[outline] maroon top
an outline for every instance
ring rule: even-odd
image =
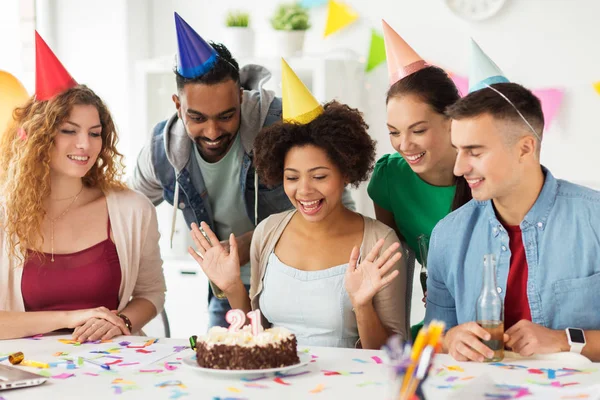
[[[527,292],[528,272],[528,266],[524,249],[521,230],[519,226],[510,226],[504,225],[509,236],[509,245],[511,252],[510,266],[508,276],[504,303],[505,307],[505,317],[504,328],[507,330],[521,320],[525,319],[530,321],[532,320]]]
[[[108,235],[107,239],[89,248],[70,254],[54,254],[54,262],[51,262],[51,254],[44,253],[45,257],[41,257],[30,250],[23,268],[21,287],[22,295],[26,311],[55,311],[87,309],[103,306],[111,310],[117,310],[119,301],[119,292],[121,281],[121,269],[115,244],[110,240],[110,218],[108,224]]]

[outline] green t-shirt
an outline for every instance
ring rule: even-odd
[[[428,240],[435,225],[451,211],[451,207],[456,187],[452,186],[442,187],[430,185],[421,179],[410,167],[399,153],[385,155],[377,162],[372,176],[368,186],[368,193],[371,199],[380,207],[392,213],[398,229],[405,239],[408,245],[415,253],[417,260],[421,262],[418,246],[418,237],[423,234]]]

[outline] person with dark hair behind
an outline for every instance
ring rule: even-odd
[[[300,345],[307,345],[379,349],[394,332],[406,337],[404,297],[406,289],[406,269],[400,252],[401,248],[394,230],[381,223],[350,210],[341,201],[346,184],[356,186],[367,180],[375,159],[375,143],[366,131],[368,127],[359,111],[334,101],[321,106],[284,61],[282,78],[284,123],[274,125],[262,131],[255,141],[255,160],[261,178],[270,186],[283,184],[285,193],[296,209],[270,216],[256,228],[251,247],[251,266],[252,276],[250,293],[244,288],[239,273],[239,261],[235,250],[228,254],[221,244],[211,238],[212,233],[206,224],[201,225],[211,239],[210,244],[194,224],[192,234],[199,253],[190,248],[191,253],[208,277],[224,290],[232,307],[248,311],[260,308],[264,325],[283,327],[295,334]],[[237,242],[232,235],[230,246],[234,250]]]
[[[205,221],[221,240],[227,239],[232,232],[237,238],[243,281],[248,285],[250,280],[249,258],[250,244],[255,226],[269,215],[291,209],[291,205],[281,185],[269,188],[258,180],[254,169],[252,148],[255,137],[261,129],[281,120],[281,99],[261,86],[270,78],[270,73],[259,65],[249,65],[241,68],[224,45],[205,41],[176,13],[175,18],[178,43],[178,57],[176,69],[177,94],[172,95],[177,112],[170,118],[157,124],[148,143],[139,154],[131,186],[144,194],[156,205],[165,200],[174,207],[173,221],[179,208],[182,212],[187,225]],[[224,316],[230,307],[219,288],[211,284],[209,291],[209,326],[228,326]],[[344,201],[350,208],[354,207],[349,191],[344,191]]]
[[[481,59],[483,68],[471,68],[470,94],[449,108],[446,113],[452,118],[452,143],[458,150],[454,174],[465,177],[472,191],[473,200],[438,223],[431,237],[426,321],[443,320],[448,329],[443,342],[443,349],[459,361],[490,359],[494,351],[481,341],[492,341],[491,334],[476,322],[476,304],[483,283],[482,264],[484,255],[493,255],[497,261],[497,290],[504,303],[504,337],[499,337],[500,344],[523,356],[568,351],[580,353],[594,361],[600,361],[600,314],[592,306],[600,302],[600,234],[600,193],[554,177],[549,170],[540,164],[540,152],[543,135],[544,119],[539,99],[523,86],[509,82],[495,64],[473,42],[473,62]]]
[[[466,203],[471,197],[458,196],[465,193],[465,179],[454,177],[453,170],[456,154],[450,143],[450,120],[443,112],[460,98],[457,88],[445,71],[427,63],[383,20],[383,28],[390,81],[386,102],[387,108],[387,125],[390,131],[390,141],[397,153],[384,155],[377,163],[368,188],[369,197],[373,200],[377,219],[392,227],[414,253],[418,262],[422,265],[426,262],[426,249],[431,232],[438,221],[455,209]],[[419,323],[411,328],[413,338],[423,324]]]

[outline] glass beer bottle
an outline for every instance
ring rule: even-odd
[[[487,331],[491,336],[490,340],[481,340],[485,345],[495,352],[492,358],[486,358],[484,362],[496,362],[501,361],[504,357],[504,319],[503,300],[497,291],[496,274],[496,260],[493,254],[484,255],[483,284],[480,295],[477,301],[476,312],[477,323]]]

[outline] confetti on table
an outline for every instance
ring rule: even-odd
[[[64,352],[57,352],[52,355],[56,357],[62,356],[66,356],[70,353]]]
[[[274,383],[275,382],[279,384],[288,386],[292,384],[286,382],[281,379],[281,378],[278,377],[274,379]]]
[[[324,370],[321,372],[323,372],[325,376],[341,375],[341,373],[337,371],[332,371]]]
[[[276,372],[275,375],[279,377],[285,378],[298,376],[307,374],[311,371],[302,371],[304,372],[295,373],[291,373],[287,374],[287,373]]]
[[[172,387],[174,386],[182,388],[186,388],[186,386],[179,380],[169,380],[171,381],[167,381],[156,384],[155,386],[158,387],[162,388],[167,387]]]
[[[247,400],[246,398],[230,397],[213,397],[213,399],[211,400]]]
[[[116,378],[110,383],[115,384],[131,385],[135,385],[135,382],[125,380],[122,378]]]
[[[141,349],[137,349],[136,352],[138,353],[149,354],[155,352],[155,350],[149,350]]]
[[[174,350],[174,352],[176,352],[177,353],[182,351],[182,350],[190,348],[189,346],[173,346]]]
[[[372,356],[371,358],[376,362],[374,363],[381,364],[382,364],[382,361],[380,357],[376,356]]]
[[[227,390],[234,393],[240,393],[243,391],[235,387],[228,387]]]
[[[105,354],[110,355],[110,352],[106,351],[102,351],[94,350],[95,351],[90,351],[90,353],[99,354]]]
[[[309,392],[314,394],[319,393],[325,389],[325,385],[321,384],[319,384],[313,389]]]
[[[154,370],[147,369],[149,370],[144,369],[143,370],[139,370],[140,373],[161,373],[164,371],[161,369],[152,369]]]
[[[311,349],[307,348],[303,350],[302,351],[302,352],[307,354],[311,351],[309,350]]]
[[[381,382],[367,381],[365,382],[363,382],[356,385],[359,387],[363,387],[368,386],[375,385],[379,386],[383,384]]]
[[[123,347],[127,346],[131,344],[131,342],[127,341],[123,341],[118,344],[121,346],[125,346]]]
[[[120,356],[109,355],[104,356],[107,358],[116,359],[122,360],[124,358]]]
[[[311,358],[313,359],[317,359],[320,358],[316,355],[311,355]]]
[[[528,369],[528,372],[531,374],[543,374],[543,371],[539,369]]]
[[[141,364],[138,362],[130,362],[128,363],[123,363],[119,365],[121,367],[134,365]]]
[[[121,363],[124,360],[120,359],[115,360],[110,362],[106,362],[103,364],[108,365],[113,365]]]
[[[164,363],[164,368],[167,370],[172,371],[177,369],[178,367],[167,362]]]
[[[469,376],[459,379],[463,381],[470,380],[471,380],[475,378],[474,376]]]
[[[254,388],[267,389],[270,387],[268,386],[263,384],[253,383],[245,383],[244,386],[250,388]]]
[[[453,382],[459,379],[460,378],[456,376],[452,376],[447,378],[446,377],[446,382]]]
[[[99,374],[90,372],[84,372],[84,375],[95,376],[99,376]]]
[[[552,369],[548,369],[547,371],[547,375],[548,379],[555,379],[556,377],[556,371]]]
[[[446,366],[444,365],[445,368],[451,371],[462,372],[464,372],[464,369],[459,366],[454,365],[448,366]]]
[[[190,394],[186,392],[182,392],[178,387],[171,392],[171,397],[170,395],[169,399],[177,399],[181,397],[189,395]]]
[[[255,378],[251,378],[245,377],[241,378],[242,381],[247,382],[253,382],[266,379],[269,377],[267,375],[263,375]]]
[[[52,378],[57,379],[66,379],[75,376],[75,374],[69,373],[62,373],[60,374],[51,376]]]
[[[39,370],[41,371],[36,371],[36,373],[45,377],[51,377],[51,375],[52,375],[50,371],[46,370]]]
[[[43,336],[43,334],[38,334],[30,337],[26,337],[25,339],[36,340],[41,340],[41,339]]]
[[[351,360],[357,362],[362,363],[366,363],[368,362],[362,359],[356,358],[355,358]]]

